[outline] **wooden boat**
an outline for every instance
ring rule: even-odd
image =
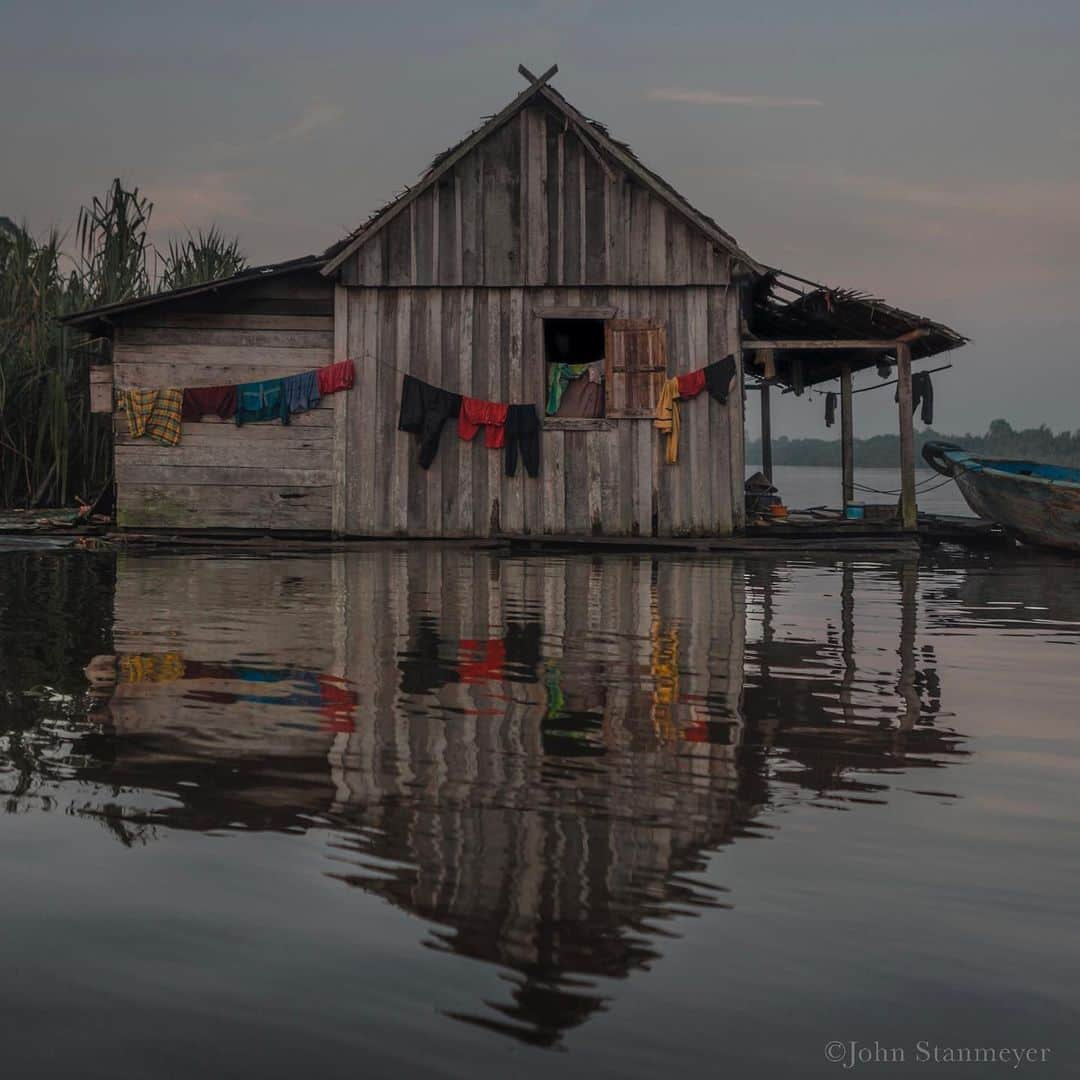
[[[923,458],[939,473],[953,478],[971,509],[981,517],[998,523],[1009,533],[1024,543],[1080,553],[1080,469],[1020,460],[997,459],[975,455],[956,445],[942,442],[929,442],[923,448]]]

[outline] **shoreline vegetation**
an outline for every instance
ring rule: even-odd
[[[946,434],[930,428],[916,432],[916,449],[920,464],[922,446],[928,441],[944,441],[957,444],[970,451],[995,457],[1030,460],[1080,468],[1080,431],[1054,433],[1046,425],[1017,431],[1004,418],[992,421],[986,434]],[[773,440],[773,466],[841,466],[841,445],[839,439],[803,438],[794,439],[782,436]],[[853,439],[855,461],[859,467],[900,467],[899,438],[895,434]],[[761,466],[761,439],[753,439],[746,443],[746,460],[748,465]]]
[[[74,311],[228,276],[248,266],[236,240],[224,237],[216,227],[169,240],[165,252],[154,247],[149,235],[153,204],[135,188],[127,190],[117,178],[106,194],[80,209],[74,234],[74,251],[64,251],[62,236],[54,228],[41,240],[7,217],[0,217],[0,508],[64,506],[77,499],[91,503],[110,483],[112,464],[112,417],[90,413],[87,365],[110,362],[110,343],[63,330],[56,319]]]

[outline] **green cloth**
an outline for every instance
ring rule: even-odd
[[[562,397],[570,381],[580,377],[586,373],[590,367],[589,363],[578,364],[556,363],[549,363],[548,390],[546,408],[546,414],[552,416],[556,414],[560,405]]]
[[[547,706],[545,718],[550,719],[562,718],[565,714],[565,697],[562,684],[562,673],[558,666],[549,661],[544,670],[544,683],[547,695]]]

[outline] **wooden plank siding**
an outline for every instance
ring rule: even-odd
[[[503,451],[486,449],[482,433],[471,444],[459,440],[454,422],[447,423],[432,470],[420,470],[416,437],[396,431],[402,380],[406,372],[455,392],[509,402],[533,402],[542,410],[545,393],[542,314],[547,309],[579,306],[613,308],[619,318],[652,319],[668,327],[669,375],[693,371],[731,350],[732,291],[723,286],[553,288],[348,288],[348,337],[357,366],[358,393],[349,406],[345,461],[351,473],[345,516],[345,532],[358,536],[481,537],[494,534],[652,536],[668,536],[729,534],[737,518],[736,477],[740,494],[743,470],[741,400],[737,383],[724,407],[705,395],[682,404],[682,444],[677,465],[663,464],[651,418],[614,419],[589,430],[549,421],[541,435],[540,477],[529,478],[520,464],[516,477],[505,476]]]
[[[114,410],[117,521],[121,527],[140,528],[330,531],[335,479],[344,462],[335,460],[335,421],[343,432],[348,414],[337,394],[324,400],[319,409],[294,417],[288,426],[272,423],[242,427],[210,417],[196,423],[184,423],[179,445],[165,448],[145,438],[131,439],[123,409]],[[314,271],[306,271],[146,309],[118,318],[114,338],[114,381],[117,388],[220,385],[284,376],[323,366],[334,360],[334,285]]]
[[[536,100],[492,133],[340,266],[340,281],[346,285],[375,286],[648,285],[723,284],[728,281],[728,256],[694,225],[613,161],[608,161],[611,179],[562,114]]]

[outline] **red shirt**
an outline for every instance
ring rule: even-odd
[[[486,427],[485,438],[486,446],[493,449],[503,447],[505,436],[505,423],[510,405],[462,396],[458,423],[459,437],[470,442],[475,436],[481,425]]]

